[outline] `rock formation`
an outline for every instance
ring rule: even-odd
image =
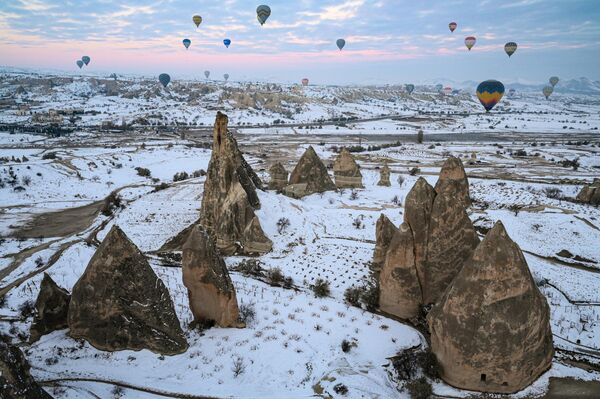
[[[395,233],[398,229],[389,219],[388,217],[383,214],[382,213],[376,223],[376,242],[372,264],[376,270],[378,269],[383,265],[389,245]]]
[[[335,190],[335,186],[328,174],[325,166],[314,150],[310,145],[298,162],[290,177],[289,184],[284,190],[284,194],[296,198],[298,198],[315,193],[319,193],[331,190]]]
[[[201,222],[198,220],[187,227],[183,230],[179,232],[176,236],[172,237],[168,240],[159,248],[158,252],[169,252],[182,251],[183,246],[187,240],[193,228]]]
[[[269,189],[274,190],[282,190],[288,183],[288,172],[280,162],[276,162],[278,163],[273,164],[269,170],[270,178]]]
[[[421,289],[417,275],[415,261],[413,233],[408,223],[403,223],[395,233],[390,244],[380,276],[380,293],[379,306],[382,311],[407,319],[411,318],[418,314],[422,301]]]
[[[216,244],[223,255],[230,255],[235,253],[248,255],[268,253],[272,248],[272,243],[265,234],[254,211],[260,208],[260,203],[255,189],[263,187],[258,177],[242,156],[235,139],[227,129],[228,117],[218,111],[216,118],[213,134],[213,144],[211,158],[209,163],[202,202],[200,222],[216,240]]]
[[[335,185],[339,188],[363,188],[362,177],[359,166],[356,162],[354,158],[346,148],[343,148],[335,160],[333,166]]]
[[[600,179],[595,178],[592,184],[588,186],[584,186],[575,199],[579,202],[596,206],[600,206]]]
[[[190,307],[194,316],[195,321],[204,323],[208,321],[214,321],[219,327],[237,327],[241,325],[238,320],[239,314],[235,290],[224,262],[218,253],[213,240],[201,226],[194,226],[183,248],[183,257],[182,261],[183,273],[183,283],[187,287]]]
[[[471,256],[479,242],[477,234],[469,218],[461,201],[450,194],[442,192],[437,194],[433,202],[429,224],[427,251],[424,270],[423,293],[424,304],[435,303],[441,296],[452,280]]]
[[[16,347],[8,345],[7,343],[0,341],[0,398],[5,399],[53,399],[48,393],[38,385],[29,372],[30,366],[20,349]]]
[[[435,190],[438,195],[444,193],[445,193],[460,199],[465,207],[469,207],[471,203],[469,192],[469,184],[461,159],[451,156],[444,163],[441,169],[439,177],[435,187]]]
[[[384,186],[388,187],[391,186],[390,177],[391,171],[387,163],[388,162],[386,162],[380,171],[380,179],[378,183],[376,184],[379,186]]]
[[[68,314],[68,324],[72,338],[82,338],[98,349],[111,351],[128,349],[133,350],[147,349],[161,354],[170,355],[184,352],[188,346],[175,311],[171,296],[163,283],[156,275],[143,254],[128,238],[119,227],[114,226],[103,241],[90,261],[85,271],[73,288]]]
[[[40,286],[40,290],[35,305],[35,313],[30,330],[30,335],[29,342],[32,343],[40,339],[41,336],[56,330],[67,328],[67,316],[70,300],[70,296],[68,292],[57,285],[48,274],[45,273]]]
[[[451,385],[464,389],[490,392],[509,393],[518,391],[529,385],[551,366],[553,351],[552,335],[549,322],[549,306],[535,284],[520,248],[510,238],[499,221],[489,232],[474,252],[471,260],[466,263],[440,301],[428,315],[432,349],[442,367],[442,378]]]

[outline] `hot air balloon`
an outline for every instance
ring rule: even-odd
[[[518,46],[517,43],[513,42],[509,42],[505,44],[504,49],[507,55],[510,57],[514,54],[517,49]]]
[[[307,78],[303,78],[301,82],[303,86],[308,86],[309,82],[309,79]]]
[[[409,96],[413,92],[415,88],[414,84],[407,84],[405,87],[407,92],[408,92]]]
[[[82,60],[77,60],[76,62],[77,66],[81,69],[83,67],[84,63]]]
[[[91,60],[89,56],[84,56],[83,55],[82,60],[86,66],[90,63]]]
[[[204,70],[204,74],[207,79],[208,79],[210,75],[210,71],[206,70],[205,72]]]
[[[344,47],[346,43],[344,39],[338,39],[336,42],[337,46],[339,48],[340,52]]]
[[[229,78],[229,74],[225,73],[223,76],[226,82]]]
[[[256,10],[257,16],[258,21],[260,22],[261,26],[263,25],[271,14],[271,10],[269,6],[265,5],[259,5]]]
[[[453,22],[449,23],[449,28],[451,32],[454,32],[457,27],[457,23],[456,22]]]
[[[169,83],[171,79],[169,75],[165,73],[163,73],[159,75],[159,82],[166,88]]]
[[[435,87],[436,92],[440,93],[442,90],[443,89],[443,85],[441,84],[436,84]]]
[[[191,40],[186,38],[182,41],[184,46],[187,50],[191,44]]]
[[[553,87],[551,86],[547,86],[543,88],[543,93],[547,101],[553,92]]]
[[[443,93],[448,96],[452,94],[452,88],[448,86],[443,88]]]
[[[192,19],[193,19],[193,21],[197,28],[202,22],[202,17],[199,15],[194,15]]]
[[[487,113],[500,101],[503,96],[505,90],[504,86],[501,82],[494,80],[486,80],[478,85],[476,92],[478,99],[485,109]]]
[[[230,46],[231,42],[231,40],[229,39],[224,39],[223,41],[224,45],[228,48]]]
[[[476,42],[476,38],[473,36],[469,36],[465,38],[465,44],[469,51],[470,51],[475,44]]]
[[[514,97],[515,93],[516,95],[516,90],[513,88],[511,88],[508,93],[509,97],[512,97],[510,98]]]
[[[554,76],[550,78],[549,81],[552,86],[552,87],[557,86],[555,85],[559,82],[559,78],[555,76]]]

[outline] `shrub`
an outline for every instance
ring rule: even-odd
[[[144,177],[151,177],[151,172],[149,169],[140,167],[136,167],[135,170],[136,170],[138,175]]]
[[[50,153],[46,153],[42,156],[42,160],[52,160],[57,159],[57,156],[55,152],[48,152]]]
[[[27,186],[29,186],[31,182],[31,177],[26,175],[22,177],[22,183]]]
[[[422,377],[418,379],[408,382],[405,386],[405,388],[409,393],[412,399],[429,399],[433,393],[432,387],[425,377]]]
[[[114,192],[112,192],[105,198],[103,206],[101,210],[101,213],[106,216],[109,216],[113,214],[114,209],[120,208],[122,206],[121,197]]]
[[[201,169],[193,172],[192,177],[197,178],[197,177],[201,177],[206,175],[206,171],[205,171],[202,169]]]
[[[247,325],[252,323],[255,319],[256,316],[255,305],[253,302],[247,303],[241,302],[240,306],[239,307],[239,320]]]
[[[267,273],[267,277],[270,283],[274,285],[279,285],[283,282],[284,278],[284,276],[280,268],[270,268]]]
[[[114,398],[118,399],[124,396],[125,392],[123,387],[119,386],[114,386],[112,390],[111,389],[111,394],[112,394]]]
[[[349,353],[352,348],[357,346],[356,342],[351,342],[345,339],[344,339],[341,344],[341,348],[344,353]]]
[[[290,225],[290,222],[288,218],[283,217],[279,219],[277,223],[277,229],[279,234],[283,234],[287,229]]]
[[[421,144],[423,143],[424,135],[423,131],[421,130],[419,130],[417,134],[417,143]]]
[[[236,357],[233,362],[232,370],[234,378],[238,378],[237,377],[245,372],[246,366],[244,363],[243,358],[239,357]]]
[[[175,182],[187,180],[189,177],[189,176],[187,172],[179,172],[174,175],[173,180]]]
[[[347,303],[351,305],[356,307],[360,307],[360,299],[361,289],[358,287],[349,287],[345,290],[344,294],[344,298]]]
[[[293,287],[293,281],[292,277],[285,277],[283,282],[283,286],[284,288],[289,289]]]
[[[409,175],[414,176],[415,176],[421,172],[419,168],[415,167],[414,167],[409,170]]]
[[[379,307],[379,288],[378,284],[374,282],[366,283],[361,290],[360,300],[365,306],[368,311],[373,312]]]
[[[34,261],[37,268],[43,267],[44,263],[43,259],[39,256],[34,260],[36,261]]]
[[[21,317],[26,318],[33,315],[34,313],[35,308],[34,303],[32,300],[27,300],[20,305],[18,309],[21,316]]]
[[[157,192],[168,188],[170,187],[168,183],[163,182],[163,183],[160,184],[154,187],[153,192]]]
[[[349,200],[357,200],[358,198],[358,193],[354,190],[352,190],[349,198],[351,199]]]
[[[577,158],[573,160],[563,160],[558,163],[563,167],[567,168],[571,167],[572,169],[576,171],[579,168],[580,164]]]
[[[329,283],[328,281],[320,278],[318,278],[315,282],[313,286],[311,288],[314,293],[316,297],[320,298],[324,297],[329,296],[330,292],[330,288]]]
[[[555,199],[561,199],[562,197],[562,192],[559,188],[553,187],[546,187],[544,190],[544,192],[548,198]]]
[[[348,393],[348,387],[341,383],[339,383],[335,385],[333,389],[336,394],[345,395]]]
[[[405,178],[401,175],[399,175],[397,179],[397,181],[399,184],[399,186],[402,186],[405,180]]]
[[[241,261],[234,269],[234,270],[239,272],[244,275],[247,276],[262,277],[263,271],[260,260],[252,258],[253,259],[246,259]]]
[[[358,217],[356,218],[355,218],[352,224],[356,229],[360,229],[362,226],[362,220]]]

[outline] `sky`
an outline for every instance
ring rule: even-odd
[[[458,82],[497,79],[509,82],[535,83],[544,82],[552,75],[560,76],[562,80],[581,77],[600,81],[600,0],[266,0],[273,13],[262,27],[256,19],[256,7],[261,3],[246,0],[190,1],[166,0],[144,1],[122,0],[12,0],[0,2],[0,65],[24,68],[49,69],[82,73],[110,73],[152,76],[165,72],[173,78],[201,78],[207,69],[215,76],[230,75],[232,80],[257,80],[287,83],[299,81],[305,77],[318,84],[367,84],[428,83],[441,79]],[[510,59],[504,52],[504,44],[510,41],[518,42],[519,48]],[[91,57],[91,64],[80,71],[74,62],[85,54]],[[476,46],[469,53],[464,45],[464,38],[471,35],[477,38]],[[194,14],[202,15],[203,21],[198,29],[191,20]],[[340,52],[336,46],[337,38],[346,39],[346,47]],[[453,20],[459,25],[453,34],[447,26]],[[187,51],[182,43],[188,37],[192,43]],[[225,37],[232,40],[228,49],[222,44]]]

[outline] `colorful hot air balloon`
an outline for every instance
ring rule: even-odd
[[[407,92],[408,92],[409,96],[413,92],[415,88],[414,84],[407,84],[405,87]]]
[[[202,17],[199,15],[194,15],[192,19],[193,19],[193,21],[197,28],[202,22]]]
[[[303,78],[301,82],[303,86],[308,86],[309,82],[309,79],[307,78]]]
[[[258,21],[260,22],[261,26],[263,25],[271,14],[271,10],[269,6],[265,5],[259,5],[256,10],[257,16]]]
[[[83,61],[86,66],[90,63],[91,60],[89,56],[83,56],[81,60]]]
[[[555,85],[559,82],[559,78],[555,76],[554,76],[550,78],[549,81],[552,86],[552,87],[557,86]]]
[[[169,83],[171,79],[169,75],[170,74],[163,73],[159,75],[159,82],[166,88]]]
[[[210,71],[206,70],[205,72],[204,70],[204,74],[207,79],[208,79],[210,75]]]
[[[551,86],[547,86],[543,88],[543,93],[547,101],[553,92],[553,87]]]
[[[84,63],[82,60],[77,60],[76,62],[77,66],[81,69],[83,67]]]
[[[187,50],[191,44],[191,40],[186,38],[182,41],[184,46]]]
[[[473,36],[469,36],[467,37],[466,37],[464,42],[469,51],[470,51],[475,44],[476,42],[476,38]]]
[[[231,40],[229,39],[224,39],[223,41],[224,45],[228,48],[230,46],[231,42]]]
[[[223,76],[226,82],[229,78],[229,74],[225,73]]]
[[[453,22],[449,23],[449,28],[451,32],[454,32],[457,27],[457,23],[456,22]]]
[[[515,96],[516,92],[517,91],[513,88],[511,88],[508,92],[509,97],[511,97],[511,98]]]
[[[443,93],[448,96],[452,94],[452,88],[448,86],[443,88]]]
[[[508,56],[510,57],[514,54],[517,49],[518,46],[517,43],[513,42],[509,42],[505,44],[504,49]]]
[[[340,51],[343,49],[346,43],[344,39],[338,39],[336,42],[336,44]]]
[[[486,80],[478,85],[476,92],[478,99],[485,109],[487,113],[500,101],[503,96],[505,90],[504,86],[501,82],[494,80]]]

